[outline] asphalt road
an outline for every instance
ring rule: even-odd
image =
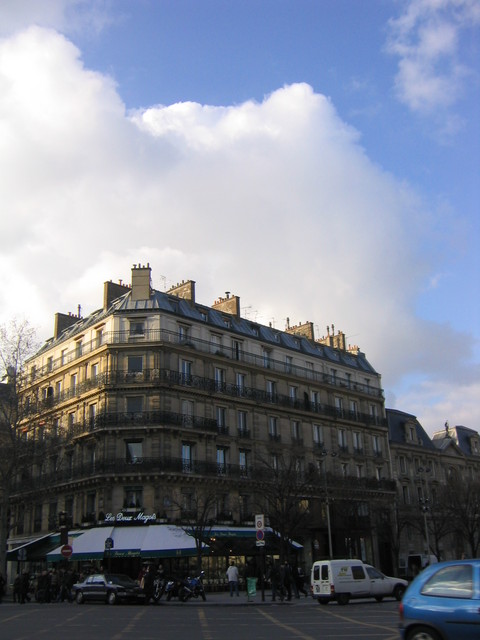
[[[263,603],[259,593],[248,602],[245,594],[231,598],[226,594],[208,594],[207,602],[191,601],[183,604],[176,601],[162,602],[157,606],[86,604],[67,603],[39,604],[33,602],[23,605],[5,601],[0,605],[0,640],[243,640],[319,640],[399,640],[398,627],[398,603],[392,599],[379,603],[372,601],[356,601],[344,606],[332,604],[323,607],[309,597],[282,603],[272,603],[269,597]]]

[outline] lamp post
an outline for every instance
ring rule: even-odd
[[[325,499],[327,520],[328,539],[329,549],[329,558],[332,559],[333,558],[332,535],[331,529],[330,510],[330,506],[328,490],[327,478],[327,474],[326,463],[324,466]],[[322,456],[326,456],[329,455],[329,452],[324,449],[322,452]],[[337,455],[335,452],[330,452],[330,456],[334,457]]]
[[[430,510],[428,492],[428,484],[427,477],[428,476],[424,475],[426,491],[422,498],[418,498],[423,515],[424,521],[424,528],[425,538],[427,549],[427,556],[430,556],[430,551],[429,534],[427,516],[428,511]],[[426,474],[430,473],[431,469],[428,467],[418,467],[417,472],[421,474]]]

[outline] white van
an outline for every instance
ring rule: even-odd
[[[311,588],[313,597],[317,599],[321,605],[334,600],[342,605],[347,604],[351,598],[364,598],[373,597],[379,602],[385,597],[393,597],[400,601],[408,585],[406,580],[386,576],[372,566],[364,563],[360,560],[346,559],[342,560],[324,560],[314,562],[311,571]]]

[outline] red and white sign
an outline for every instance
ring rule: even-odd
[[[65,558],[68,558],[72,556],[73,550],[72,546],[68,544],[64,545],[63,545],[60,551],[61,555]]]

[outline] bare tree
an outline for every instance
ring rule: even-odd
[[[0,570],[4,571],[6,564],[6,547],[10,529],[9,514],[9,507],[13,480],[21,466],[20,462],[24,456],[26,449],[25,441],[22,436],[22,425],[26,416],[26,398],[24,392],[27,381],[26,363],[37,347],[36,332],[27,321],[12,320],[9,324],[0,326],[0,377],[2,381],[0,385]]]
[[[257,501],[257,508],[264,511],[269,524],[279,537],[281,562],[286,558],[292,541],[304,531],[310,518],[310,500],[312,496],[312,485],[311,480],[301,469],[298,458],[291,456],[277,455],[274,461],[259,457],[259,466],[255,476],[257,484],[259,497]]]
[[[204,547],[209,537],[214,521],[217,497],[216,493],[207,489],[201,490],[197,488],[183,493],[180,501],[173,501],[173,504],[179,512],[179,523],[183,530],[194,538],[196,547],[196,553],[197,571],[201,570]]]
[[[451,521],[451,525],[460,537],[469,547],[468,554],[474,558],[478,557],[480,550],[480,482],[477,480],[466,481],[457,477],[452,477],[449,482],[445,496],[448,511]]]

